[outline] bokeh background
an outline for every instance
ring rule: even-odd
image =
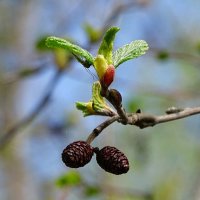
[[[146,55],[123,64],[116,70],[116,78],[112,86],[120,91],[123,97],[124,106],[128,112],[135,112],[139,107],[144,112],[155,114],[164,114],[166,109],[172,106],[183,108],[199,106],[200,93],[199,89],[200,81],[200,1],[196,0],[173,1],[169,0],[139,0],[135,1],[127,0],[79,0],[75,1],[65,0],[0,0],[0,131],[1,136],[0,161],[0,200],[75,200],[85,199],[102,200],[200,200],[200,119],[198,115],[188,118],[158,125],[152,128],[140,129],[115,123],[109,127],[92,144],[101,148],[108,145],[116,147],[125,153],[129,159],[130,169],[128,173],[120,176],[109,174],[102,170],[93,158],[91,162],[83,168],[72,170],[66,167],[61,160],[61,153],[64,147],[73,141],[86,138],[98,124],[104,121],[105,117],[93,117],[83,118],[82,113],[76,110],[75,101],[88,101],[91,96],[91,86],[96,79],[94,69],[87,70],[74,60],[68,61],[61,76],[54,78],[58,68],[57,53],[45,49],[42,45],[42,38],[52,35],[70,39],[91,51],[95,56],[102,35],[108,27],[115,25],[121,28],[116,37],[115,49],[136,39],[145,39],[150,47]],[[2,139],[7,133],[11,134],[2,143]]]

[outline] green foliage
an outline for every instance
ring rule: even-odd
[[[45,35],[47,36],[43,36],[38,39],[35,44],[36,44],[36,49],[42,51],[49,51],[53,49],[48,47],[46,45],[46,38],[50,36],[48,35],[49,36]]]
[[[62,69],[66,69],[66,67],[69,67],[69,61],[71,57],[71,54],[67,51],[63,49],[58,48],[60,49],[55,49],[54,52],[54,56],[55,62],[57,67],[62,70]]]
[[[93,108],[96,112],[105,114],[106,115],[110,115],[112,112],[111,108],[107,105],[104,99],[101,95],[101,86],[99,82],[98,81],[94,83],[93,84],[92,91],[93,107]]]
[[[88,102],[76,102],[76,107],[77,109],[82,111],[84,116],[95,115],[101,114],[110,116],[113,112],[111,108],[107,105],[104,99],[101,95],[101,86],[99,82],[98,81],[94,83],[93,82],[92,93],[92,99]]]
[[[92,55],[86,50],[74,44],[73,44],[68,41],[67,40],[52,36],[46,39],[46,45],[51,48],[59,48],[66,49],[74,55],[79,62],[84,63],[82,62],[87,62],[88,65],[92,65],[94,60]]]
[[[49,37],[47,36],[42,36],[44,37],[40,37],[36,42],[36,46],[37,50],[47,52],[47,51],[51,51],[54,55],[55,62],[58,69],[62,69],[61,70],[66,68],[69,61],[72,56],[70,52],[67,50],[62,48],[58,48],[52,47],[51,48],[46,45],[46,39]],[[68,40],[70,40],[69,38]]]
[[[120,30],[118,27],[110,27],[112,28],[108,29],[104,36],[98,51],[98,55],[97,57],[101,55],[106,61],[106,65],[113,64],[116,68],[122,63],[131,59],[136,58],[144,54],[145,54],[148,49],[148,44],[143,40],[137,40],[130,43],[120,48],[116,51],[115,51],[113,55],[113,45],[116,33]],[[86,50],[64,39],[52,36],[46,38],[46,40],[45,41],[43,37],[39,43],[38,41],[38,46],[43,48],[45,43],[47,47],[52,48],[56,48],[65,49],[67,50],[74,55],[78,62],[80,62],[84,67],[88,67],[92,65],[94,66],[94,57]],[[91,26],[87,25],[86,27],[86,31],[91,41],[94,41],[100,38],[99,37],[98,32],[94,30]],[[98,37],[95,39],[95,35]],[[95,65],[95,69],[97,70],[96,67]]]
[[[95,114],[95,112],[93,108],[93,101],[92,100],[88,102],[76,102],[76,108],[84,113],[83,114],[84,117],[89,116]]]
[[[104,56],[103,55],[99,55],[95,58],[94,63],[94,67],[96,71],[99,78],[100,79],[103,77],[106,72],[106,71],[108,68],[108,64]]]
[[[84,25],[84,29],[87,35],[90,42],[91,43],[93,43],[98,42],[102,34],[102,33],[101,31],[96,29],[92,26],[89,24],[87,23]]]
[[[72,186],[76,186],[80,184],[82,180],[82,178],[80,174],[76,171],[72,171],[74,170],[70,171],[67,173],[59,177],[56,181],[56,185],[61,188],[63,187]]]
[[[156,200],[169,200],[177,199],[179,187],[181,186],[181,178],[178,173],[177,174],[173,174],[173,176],[171,176],[171,174],[167,176],[165,180],[159,184],[157,186],[154,192],[153,197]]]
[[[157,59],[160,60],[162,60],[163,61],[168,59],[169,57],[169,56],[168,52],[163,50],[164,51],[160,51],[157,55]]]
[[[144,54],[145,54],[148,49],[149,48],[147,43],[143,40],[138,40],[131,42],[131,43],[124,46],[120,48],[116,51],[114,52],[113,57],[113,63],[115,67],[116,68],[121,64],[126,61],[136,58]]]
[[[196,46],[197,52],[200,53],[200,42],[198,42]]]
[[[89,186],[85,188],[85,194],[87,197],[91,197],[96,196],[101,193],[101,191],[99,187],[97,186]]]
[[[98,51],[98,54],[103,55],[107,61],[108,64],[112,64],[112,62],[113,64],[112,59],[113,43],[115,38],[115,34],[120,30],[118,27],[110,27],[112,28],[108,29],[104,36],[104,37]]]

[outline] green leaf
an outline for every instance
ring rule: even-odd
[[[84,29],[90,42],[93,43],[97,43],[95,42],[99,41],[100,37],[102,36],[102,32],[99,30],[98,30],[89,24],[87,22],[84,26]]]
[[[76,102],[76,107],[77,109],[82,111],[84,116],[95,115],[113,116],[114,112],[106,103],[104,99],[101,95],[101,86],[98,80],[97,82],[93,83],[92,92],[92,99],[88,102]]]
[[[83,64],[85,62],[89,63],[88,64],[88,65],[92,65],[94,60],[93,56],[86,50],[76,45],[71,43],[68,41],[61,38],[56,37],[52,36],[46,39],[46,45],[51,48],[59,48],[66,49],[74,55],[77,60]]]
[[[63,69],[67,69],[65,68],[69,67],[69,62],[72,56],[69,52],[63,49],[57,48],[58,49],[54,49],[54,58],[57,68],[62,70]]]
[[[101,95],[101,85],[99,81],[98,81],[94,83],[93,82],[92,93],[93,109],[98,113],[102,113],[103,115],[107,115],[109,116],[113,114],[114,113],[111,108],[107,105],[104,99]]]
[[[45,35],[45,36],[40,37],[36,40],[35,45],[36,45],[36,49],[40,51],[48,51],[52,50],[52,49],[46,46],[46,38],[50,36],[49,35]]]
[[[63,187],[70,186],[75,186],[81,183],[82,179],[81,175],[78,172],[74,171],[69,171],[69,172],[59,177],[56,181],[56,185],[61,188]]]
[[[84,117],[89,116],[95,114],[95,112],[93,108],[93,101],[92,100],[88,102],[76,102],[76,107],[77,109],[82,111],[83,113],[83,115]]]
[[[99,49],[98,52],[98,54],[103,55],[107,61],[109,63],[107,64],[112,64],[112,56],[113,44],[115,37],[116,33],[120,30],[118,27],[111,27],[110,30],[109,28],[105,34]]]
[[[136,58],[144,54],[145,54],[148,49],[148,44],[143,40],[138,40],[131,42],[131,43],[124,46],[115,51],[113,55],[113,64],[115,67],[116,68],[121,64],[126,61]]]

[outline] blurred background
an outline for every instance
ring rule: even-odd
[[[75,109],[75,101],[88,101],[91,97],[91,86],[96,79],[94,69],[87,70],[74,60],[66,52],[60,51],[47,50],[44,45],[44,37],[51,35],[69,39],[87,49],[95,56],[103,34],[108,27],[117,26],[121,28],[116,37],[115,44],[115,49],[134,40],[141,39],[146,40],[150,47],[146,55],[123,64],[117,69],[115,81],[111,86],[121,92],[125,109],[129,112],[134,112],[139,108],[144,112],[155,114],[164,114],[167,108],[174,106],[182,108],[199,106],[200,64],[200,1],[196,0],[173,1],[169,0],[123,0],[79,0],[75,1],[63,0],[0,0],[0,131],[0,200],[78,200],[82,199],[103,200],[200,200],[200,119],[198,115],[188,118],[158,125],[152,128],[140,129],[115,123],[109,127],[92,144],[101,148],[108,145],[117,147],[128,157],[130,165],[129,173],[119,176],[113,175],[105,172],[97,164],[95,158],[83,168],[72,170],[64,165],[61,160],[61,152],[70,143],[76,140],[84,140],[98,124],[104,121],[104,117],[91,117],[83,118],[82,113]],[[56,72],[61,68],[66,68],[60,75]]]

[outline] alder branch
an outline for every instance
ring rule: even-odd
[[[49,88],[46,94],[44,95],[39,103],[33,111],[25,118],[24,119],[13,126],[0,136],[0,149],[6,145],[18,132],[20,129],[26,126],[35,119],[38,115],[44,108],[47,105],[52,94],[55,86],[59,79],[61,73],[59,72],[60,73],[56,74],[49,86]],[[103,31],[107,26],[108,24],[107,22],[111,23],[111,18],[113,19],[117,19],[121,12],[127,10],[124,8],[131,8],[128,6],[124,6],[123,8],[120,6],[121,7],[120,12],[113,11],[115,12],[110,14],[112,15],[107,19],[102,28]],[[15,75],[14,75],[9,79],[7,78],[5,82],[4,82],[0,80],[0,82],[5,83],[5,84],[12,83],[24,77],[19,73]],[[34,73],[30,74],[31,75],[41,71],[39,70],[45,68],[40,66],[38,69],[31,71]],[[91,49],[92,47],[92,43],[89,43],[86,49]],[[87,63],[82,63],[87,69],[88,67]],[[119,8],[115,9],[118,10]]]
[[[89,145],[103,130],[116,121],[120,119],[120,116],[118,115],[116,115],[108,119],[96,127],[89,136],[86,141]]]
[[[181,109],[181,111],[180,112],[170,113],[172,114],[159,115],[159,116],[148,114],[143,113],[139,113],[127,114],[128,116],[128,124],[137,126],[141,128],[145,128],[147,127],[154,126],[157,124],[163,123],[180,119],[188,117],[193,115],[200,114],[200,107],[195,107],[193,108],[189,108]]]
[[[50,82],[48,86],[47,91],[41,99],[40,101],[29,115],[17,123],[2,134],[0,138],[0,149],[4,147],[18,132],[20,129],[25,127],[37,117],[49,102],[50,99],[57,83],[59,80],[62,73],[63,72],[58,70]]]
[[[150,114],[142,113],[128,113],[126,114],[128,119],[127,124],[137,126],[142,129],[143,128],[151,127],[161,123],[170,122],[168,121],[173,121],[184,118],[189,117],[193,115],[200,114],[200,107],[193,107],[195,108],[176,109],[174,109],[174,113],[167,114],[163,115],[158,115],[158,116]],[[86,141],[86,142],[90,144],[103,130],[113,123],[117,121],[118,122],[124,124],[124,118],[118,115],[116,115],[108,119],[95,128],[91,134],[88,137]]]

